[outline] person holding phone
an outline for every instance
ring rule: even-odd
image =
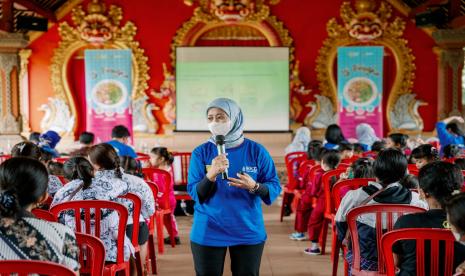
[[[231,269],[233,275],[259,275],[261,258],[267,236],[265,230],[261,206],[262,201],[269,206],[281,192],[281,188],[273,161],[266,149],[261,145],[244,137],[243,130],[244,121],[241,109],[234,101],[224,98],[217,98],[207,106],[206,115],[209,129],[212,134],[211,138],[193,151],[190,162],[187,191],[195,202],[195,215],[190,237],[196,275],[222,275],[226,253],[228,249],[231,259]],[[214,139],[219,135],[224,135],[226,153],[219,155]]]

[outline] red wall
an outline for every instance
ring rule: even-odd
[[[150,70],[149,88],[158,90],[163,79],[162,66],[163,62],[170,64],[171,43],[176,31],[193,14],[193,8],[184,5],[182,0],[167,0],[145,1],[135,6],[134,1],[114,0],[105,0],[106,4],[116,4],[123,7],[123,23],[127,20],[133,21],[138,28],[136,37],[148,58]],[[300,60],[301,78],[304,83],[318,93],[315,66],[316,59],[323,40],[327,37],[326,26],[328,20],[334,17],[339,17],[339,10],[343,0],[320,1],[282,0],[280,4],[271,7],[272,13],[280,19],[289,30],[294,41],[296,59]],[[404,35],[415,57],[416,73],[413,92],[419,94],[418,98],[426,101],[429,105],[419,110],[425,122],[425,131],[432,131],[437,115],[436,93],[437,87],[437,62],[436,57],[432,50],[434,43],[430,37],[411,22],[404,18],[408,22]],[[33,130],[39,130],[39,123],[42,116],[37,111],[38,106],[47,102],[47,97],[52,96],[49,67],[54,48],[58,47],[59,38],[56,25],[29,46],[33,52],[30,62],[31,110],[31,126]],[[394,11],[394,16],[403,16]],[[161,114],[156,114],[158,118]]]

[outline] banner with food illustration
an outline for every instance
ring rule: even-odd
[[[383,137],[383,124],[382,103],[383,81],[383,47],[372,46],[366,47],[342,47],[338,48],[337,70],[338,100],[338,109],[339,123],[343,131],[346,138],[356,138],[355,130],[357,125],[361,123],[366,123],[371,125],[374,129],[378,137]]]
[[[130,130],[132,130],[132,112],[131,108],[132,90],[132,79],[131,75],[132,67],[132,55],[130,50],[85,50],[85,74],[86,88],[87,122],[86,129],[94,133],[97,139],[103,142],[111,139],[111,129],[116,125],[124,125]]]

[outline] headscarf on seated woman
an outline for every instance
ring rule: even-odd
[[[364,150],[366,151],[371,150],[371,145],[372,147],[373,143],[380,140],[376,135],[374,130],[371,125],[364,123],[362,123],[357,125],[356,129],[356,133],[358,141],[360,144],[364,145]]]
[[[308,127],[299,127],[301,128],[297,129],[296,134],[292,142],[287,146],[285,150],[285,154],[288,154],[294,152],[307,152],[308,148],[308,144],[310,143],[311,139],[311,133]]]
[[[231,122],[231,128],[225,136],[225,146],[227,149],[236,147],[242,144],[244,140],[243,130],[244,126],[244,122],[243,115],[241,109],[236,102],[230,99],[226,98],[218,98],[214,100],[207,106],[206,113],[212,108],[218,108],[222,110],[226,113],[229,118]],[[212,135],[208,140],[216,145],[215,135]]]

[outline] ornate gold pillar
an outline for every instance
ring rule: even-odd
[[[27,136],[30,132],[30,127],[29,120],[30,116],[29,111],[29,76],[28,71],[29,58],[32,54],[32,50],[28,49],[21,49],[19,52],[20,62],[19,85],[19,97],[20,111],[22,122],[22,132],[23,136]]]
[[[10,33],[0,33],[0,134],[5,135],[5,134],[16,135],[20,134],[22,126],[21,117],[19,87],[20,62],[19,53],[20,50],[28,45],[28,41],[26,36],[22,34]]]
[[[432,35],[438,46],[435,51],[438,56],[438,89],[437,93],[438,107],[438,114],[439,120],[449,116],[462,115],[462,109],[461,101],[462,95],[462,72],[464,64],[464,53],[463,49],[465,46],[465,30],[436,30]]]

